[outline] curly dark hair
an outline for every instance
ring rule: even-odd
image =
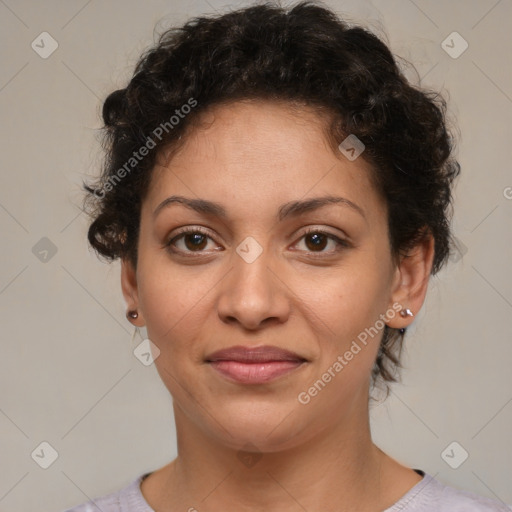
[[[142,55],[127,86],[111,93],[103,105],[105,163],[100,177],[91,185],[83,184],[85,191],[84,207],[92,219],[88,232],[88,240],[97,253],[110,261],[119,258],[127,259],[136,267],[141,205],[148,188],[159,150],[180,147],[189,128],[208,107],[243,99],[283,100],[292,105],[308,105],[330,115],[326,134],[334,149],[349,133],[354,135],[366,145],[362,157],[371,164],[373,181],[387,203],[390,246],[395,262],[425,236],[433,235],[435,252],[431,274],[436,274],[449,257],[453,241],[449,226],[452,209],[452,183],[461,170],[453,155],[454,139],[447,128],[446,102],[439,94],[409,84],[386,44],[371,32],[359,26],[350,26],[327,8],[305,0],[287,10],[270,2],[236,10],[217,16],[192,18],[184,26],[165,30],[156,44]],[[386,325],[372,373],[372,384],[397,381],[404,334]]]

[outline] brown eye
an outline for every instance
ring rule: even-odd
[[[324,249],[326,245],[328,240],[327,236],[321,233],[312,233],[305,235],[306,245],[309,249],[313,251],[320,250],[320,251]]]
[[[200,253],[205,249],[208,243],[208,239],[211,239],[208,234],[196,228],[181,231],[178,235],[174,237],[165,244],[165,247],[171,248],[172,252],[178,252],[189,253],[193,252]],[[182,242],[181,247],[177,246],[178,242]]]
[[[196,250],[196,249],[200,250],[204,248],[207,244],[206,245],[207,237],[200,233],[193,233],[191,234],[187,234],[183,235],[183,239],[186,247],[191,250]]]
[[[307,252],[323,254],[327,255],[335,253],[344,248],[348,248],[350,244],[346,241],[341,239],[333,234],[327,232],[319,229],[310,229],[300,238],[304,240],[304,244]],[[329,242],[333,242],[333,250],[323,250],[328,246]]]

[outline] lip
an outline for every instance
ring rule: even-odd
[[[206,357],[206,362],[214,369],[230,380],[241,383],[248,384],[259,384],[268,382],[284,375],[302,366],[307,360],[295,353],[275,346],[264,346],[252,348],[248,348],[243,346],[235,346],[229,348],[217,351]]]
[[[226,361],[234,361],[242,363],[261,363],[281,361],[299,361],[303,362],[307,360],[296,353],[274,346],[267,345],[251,348],[239,345],[216,351],[209,355],[205,358],[207,362]]]

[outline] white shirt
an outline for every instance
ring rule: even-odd
[[[479,496],[470,492],[457,489],[447,486],[421,470],[414,470],[424,477],[394,504],[382,512],[510,512],[512,508],[502,502]],[[109,512],[155,512],[149,505],[142,494],[140,486],[143,479],[151,473],[146,473],[139,476],[124,488],[69,509],[64,512]]]

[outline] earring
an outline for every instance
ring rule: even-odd
[[[401,317],[414,316],[411,310],[407,308],[406,309],[402,309],[400,312]],[[404,327],[399,329],[400,334],[404,334],[406,330]]]
[[[131,310],[127,311],[126,315],[128,319],[134,319],[138,318],[138,314],[136,310],[130,311]]]

